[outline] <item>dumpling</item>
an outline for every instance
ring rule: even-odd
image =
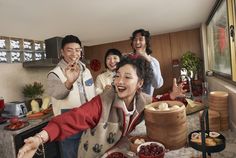
[[[168,105],[167,103],[160,103],[158,107],[160,110],[169,110]]]
[[[146,109],[154,111],[156,111],[156,109],[152,106],[147,107]]]
[[[181,107],[177,106],[179,105],[175,105],[170,108],[171,110],[175,110]]]

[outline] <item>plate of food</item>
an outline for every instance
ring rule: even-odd
[[[150,139],[148,137],[144,135],[139,135],[141,136],[133,136],[129,137],[130,147],[130,149],[131,151],[136,153],[137,152],[137,148],[140,144],[150,141]]]
[[[10,119],[10,124],[5,126],[4,129],[7,130],[12,130],[12,131],[21,129],[29,125],[29,122],[20,120],[16,121],[11,121]]]
[[[51,106],[49,107],[48,108],[37,112],[29,111],[27,114],[27,118],[31,120],[36,119],[42,118],[44,116],[51,113],[52,115],[52,107]]]
[[[134,158],[132,157],[136,156],[136,154],[130,151],[125,150],[127,149],[121,149],[116,147],[114,148],[111,150],[110,150],[103,155],[102,156],[101,158]]]
[[[106,158],[128,158],[126,155],[121,152],[116,151],[114,152],[113,152],[107,155]]]
[[[221,134],[220,133],[211,131],[212,132],[206,133],[205,132],[205,136],[206,152],[211,153],[222,151],[225,147],[225,137]],[[202,141],[201,132],[202,131],[198,130],[190,133],[188,137],[189,141],[189,146],[197,150],[202,151]]]
[[[139,157],[140,158],[164,158],[165,152],[166,151],[164,145],[158,142],[146,142],[141,144],[140,144],[137,149],[137,153]]]

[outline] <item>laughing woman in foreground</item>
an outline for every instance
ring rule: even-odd
[[[144,119],[141,117],[145,106],[153,101],[152,97],[142,92],[141,88],[153,77],[153,73],[149,63],[143,57],[137,56],[129,56],[124,58],[118,63],[114,83],[114,88],[105,91],[101,94],[95,97],[90,101],[77,108],[75,108],[61,115],[54,117],[42,131],[34,136],[25,139],[25,145],[19,150],[18,157],[19,158],[33,157],[34,154],[45,150],[41,150],[41,145],[43,148],[43,143],[59,140],[62,140],[72,135],[81,131],[84,131],[81,139],[78,158],[83,158],[87,157],[91,158],[100,157],[107,151],[116,145],[120,141],[122,137],[127,135]],[[174,80],[172,93],[160,99],[167,100],[174,99],[178,96],[182,96],[184,91],[182,85],[177,85],[175,80]]]

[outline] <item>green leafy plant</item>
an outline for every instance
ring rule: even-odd
[[[34,99],[39,97],[42,96],[43,92],[44,93],[43,85],[39,82],[35,82],[32,84],[26,84],[23,88],[23,93],[26,98]]]
[[[186,68],[189,74],[192,70],[193,74],[196,74],[201,70],[202,66],[202,62],[201,60],[196,54],[189,51],[187,52],[182,56],[180,60],[181,66],[182,68]]]

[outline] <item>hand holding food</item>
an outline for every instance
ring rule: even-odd
[[[78,78],[80,73],[80,69],[78,64],[76,62],[73,62],[69,63],[65,70],[65,75],[67,79],[65,83],[65,86],[68,88],[66,89],[71,89],[73,84]]]

